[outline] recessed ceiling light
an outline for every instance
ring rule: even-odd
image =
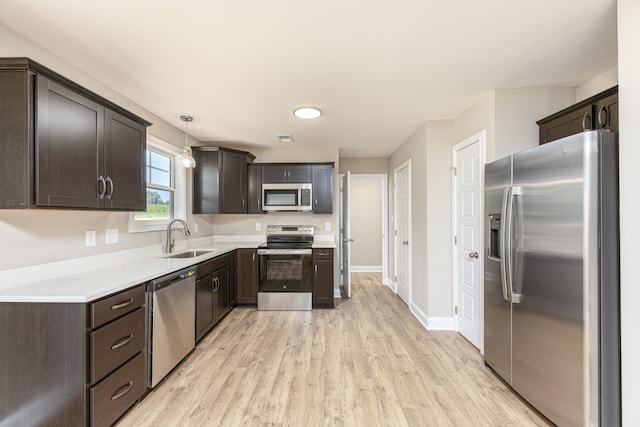
[[[322,111],[319,108],[311,106],[306,106],[302,107],[295,108],[293,113],[295,117],[302,119],[314,119],[319,117],[322,115]]]

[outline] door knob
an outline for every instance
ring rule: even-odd
[[[470,252],[469,255],[470,258],[477,258],[475,259],[479,258],[479,256],[478,252]]]
[[[403,242],[402,240],[402,245],[408,246],[407,245],[409,244],[408,240],[404,240]]]

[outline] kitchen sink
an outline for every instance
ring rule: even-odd
[[[166,256],[163,258],[193,258],[210,253],[213,251],[211,250],[191,250],[184,252],[178,253],[171,255]]]

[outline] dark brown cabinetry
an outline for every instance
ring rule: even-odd
[[[233,250],[229,255],[229,304],[230,308],[236,307],[237,301],[237,250]]]
[[[197,266],[196,293],[196,341],[199,341],[217,323],[230,311],[230,301],[229,297],[230,287],[230,256],[227,254],[202,263]]]
[[[262,177],[263,183],[310,183],[312,179],[312,172],[311,165],[307,164],[277,164],[273,163],[271,164],[263,164],[263,172]]]
[[[320,213],[333,214],[333,164],[316,164],[312,166],[313,170],[312,192],[313,192],[312,200],[313,204],[313,213]]]
[[[238,249],[237,254],[238,268],[237,281],[238,291],[237,300],[239,304],[257,304],[258,267],[257,258],[257,249]]]
[[[542,144],[568,136],[589,130],[609,129],[615,132],[619,131],[618,124],[618,101],[617,86],[612,88],[591,97],[538,121],[539,129],[539,143]]]
[[[312,303],[313,307],[325,307],[334,308],[334,288],[333,249],[328,248],[326,249],[313,249],[313,268],[312,291]]]
[[[255,157],[247,152],[240,151],[218,147],[193,147],[193,155],[196,161],[197,167],[193,169],[193,214],[214,214],[218,213],[237,214],[247,213],[248,196],[247,191],[247,164],[253,162]]]
[[[263,166],[259,164],[248,164],[248,214],[258,214],[263,213],[262,202],[262,172]]]
[[[0,143],[7,152],[0,159],[0,208],[23,208],[38,207],[117,210],[146,210],[144,167],[144,155],[146,144],[146,128],[149,123],[25,57],[0,59],[0,110]]]
[[[141,285],[131,289],[89,304],[77,303],[0,303],[0,389],[5,391],[0,402],[0,420],[10,419],[12,425],[82,426],[110,426],[146,392],[145,378],[146,370],[145,329],[145,288]],[[24,411],[25,402],[31,402],[30,410]]]

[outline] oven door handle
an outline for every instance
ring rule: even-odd
[[[312,255],[312,249],[258,249],[257,252],[258,255]]]

